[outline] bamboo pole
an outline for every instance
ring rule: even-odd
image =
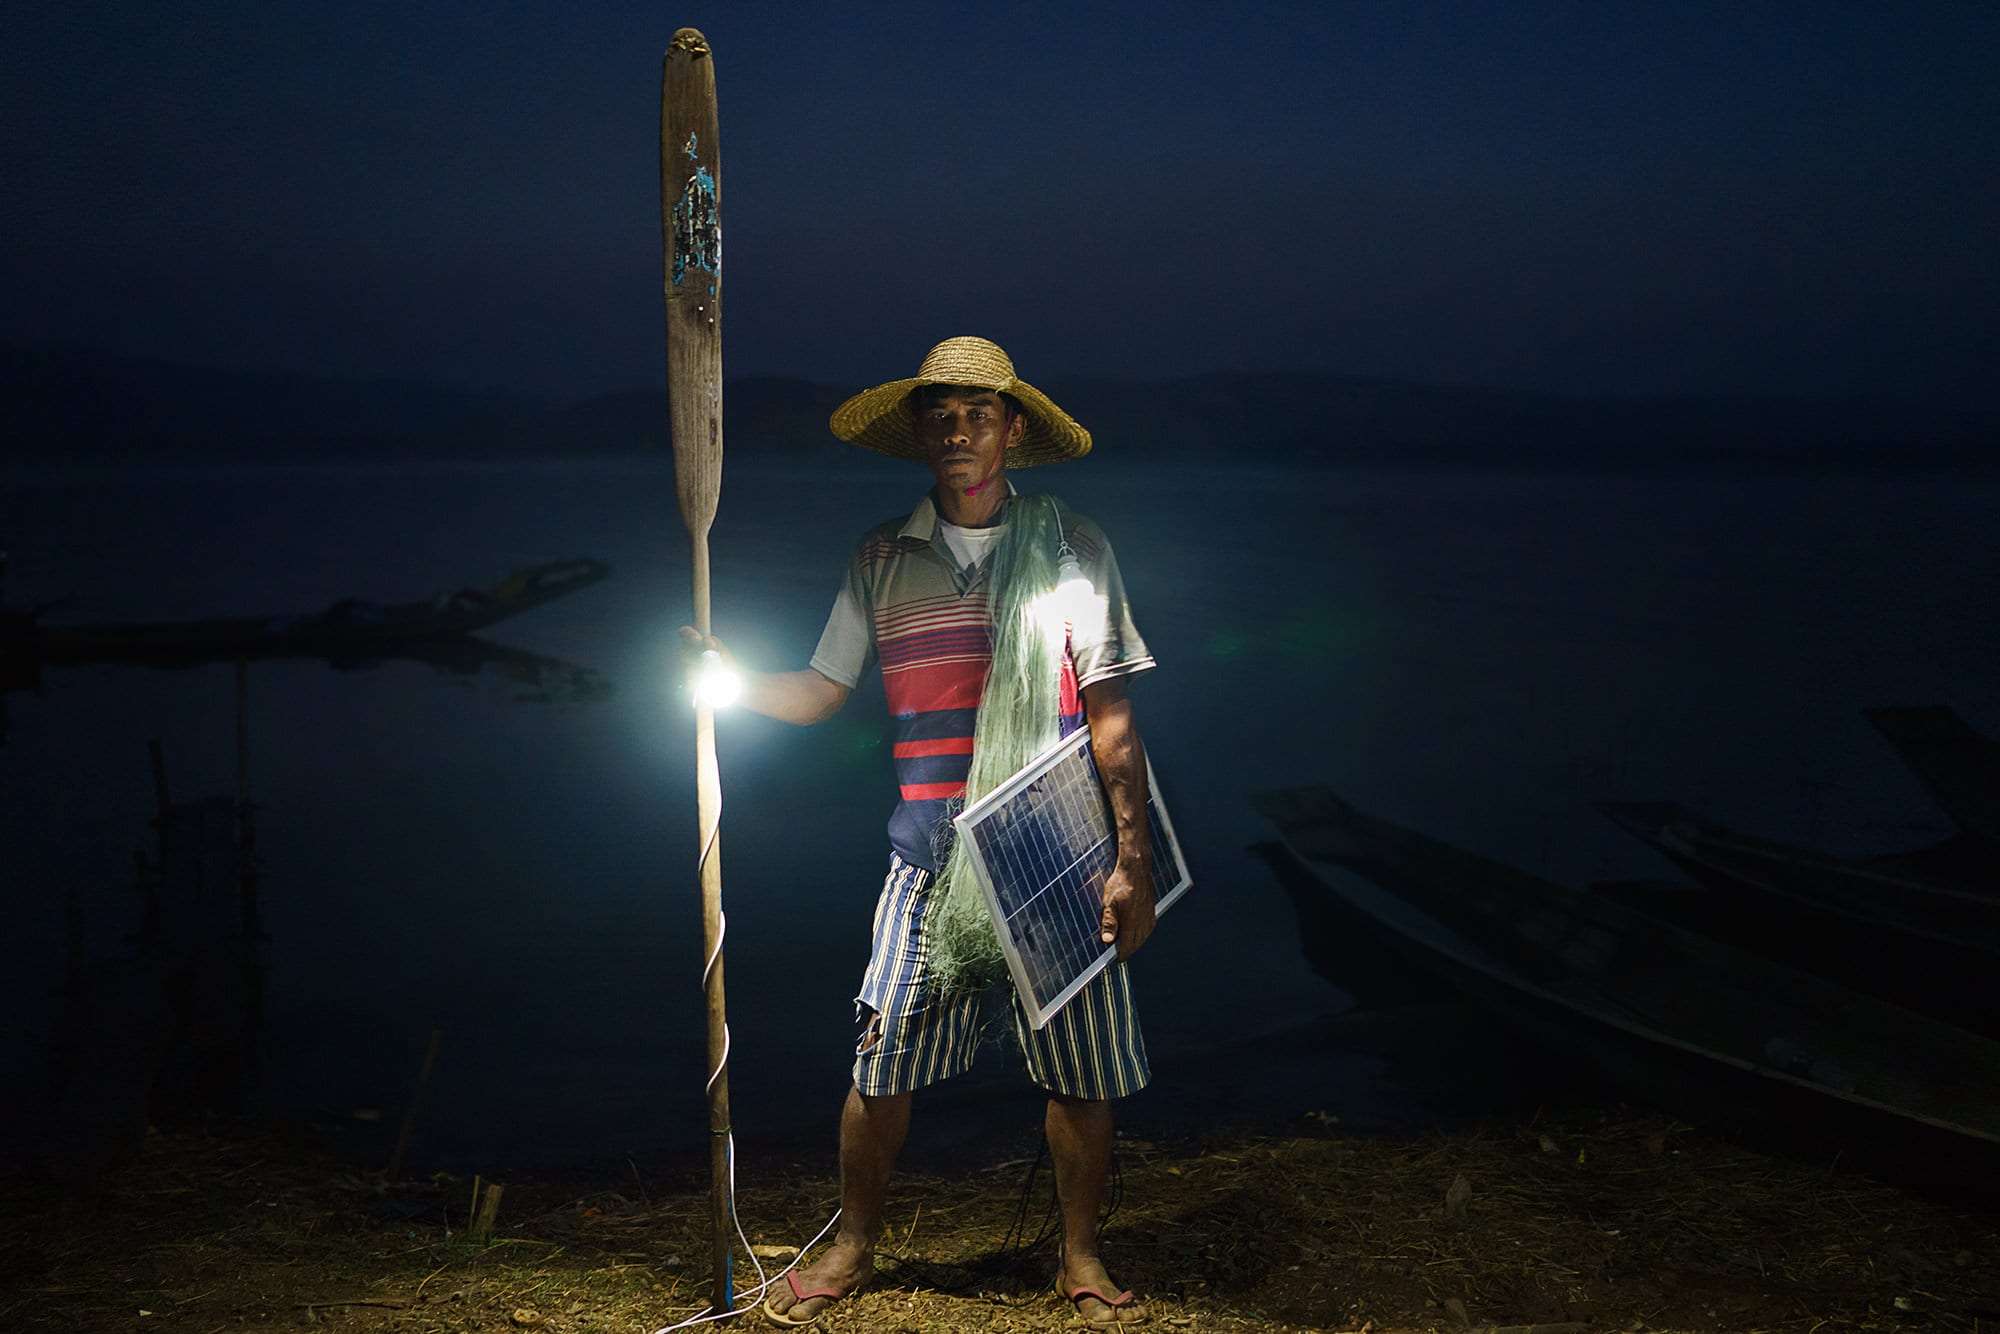
[[[713,54],[699,30],[678,29],[663,60],[660,153],[669,400],[678,498],[691,543],[694,627],[706,638],[711,632],[709,536],[718,506],[722,458],[720,167]],[[730,1141],[719,833],[721,798],[712,709],[696,701],[698,864],[702,901],[706,1032],[709,1072],[706,1087],[711,1154],[712,1310],[732,1311]]]

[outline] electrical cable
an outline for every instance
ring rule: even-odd
[[[1036,1155],[1024,1180],[1014,1220],[1001,1242],[999,1250],[1002,1257],[1022,1258],[1045,1244],[1051,1235],[1051,1222],[1058,1214],[1058,1202],[1052,1197],[1035,1239],[1031,1242],[1026,1241],[1026,1220],[1035,1180],[1048,1152],[1046,1136],[1038,1141]]]
[[[721,957],[723,941],[726,936],[726,913],[718,907],[718,920],[715,946],[705,963],[701,979],[702,990],[706,994],[709,975]],[[731,1043],[730,1030],[725,1017],[722,1027],[722,1051],[715,1069],[711,1071],[705,1085],[705,1094],[712,1093],[715,1084],[726,1072]],[[733,1170],[731,1184],[731,1203],[733,1211]],[[712,833],[709,841],[711,846],[715,838]],[[705,862],[707,852],[706,846],[702,857]],[[720,801],[718,797],[718,829]]]
[[[727,1138],[727,1153],[729,1165],[730,1214],[738,1238],[749,1256],[760,1280],[756,1286],[746,1291],[743,1303],[725,1312],[713,1312],[712,1306],[685,1320],[662,1327],[653,1334],[665,1334],[703,1324],[722,1321],[756,1311],[765,1292],[799,1265],[813,1246],[817,1245],[837,1224],[841,1213],[837,1210],[820,1231],[799,1249],[798,1254],[782,1269],[766,1277],[756,1252],[749,1243],[735,1205],[735,1148],[732,1131]]]
[[[815,1236],[799,1249],[797,1256],[783,1269],[767,1277],[745,1233],[736,1204],[736,1153],[732,1128],[724,1128],[728,1208],[733,1228],[761,1281],[746,1293],[744,1302],[725,1312],[714,1312],[712,1304],[693,1317],[655,1331],[659,1334],[732,1318],[757,1310],[764,1293],[778,1280],[797,1267],[808,1251],[831,1231],[840,1218],[839,1210]],[[701,977],[701,990],[706,994],[710,976],[720,959],[726,932],[726,913],[719,908],[715,943],[704,964]],[[721,795],[718,791],[713,824],[704,835],[696,863],[697,879],[705,868],[718,840],[721,815]],[[726,1073],[731,1043],[726,1017],[722,1027],[722,1052],[704,1087],[707,1094]]]
[[[726,931],[726,914],[722,909],[718,884],[715,900],[717,920],[715,938],[702,970],[700,985],[704,998],[708,998],[711,975],[721,960]],[[722,808],[722,794],[718,780],[715,785],[713,822],[703,837],[696,867],[697,884],[703,882],[706,870],[718,842]],[[725,1014],[721,1023],[721,1051],[703,1089],[713,1115],[715,1107],[713,1099],[716,1084],[726,1076],[732,1039]],[[723,1127],[727,1206],[732,1220],[736,1219],[733,1127],[725,1119]],[[720,1293],[725,1304],[733,1303],[733,1265],[725,1243]],[[713,712],[711,708],[708,719],[710,726],[709,760],[713,764],[712,729]],[[753,1252],[752,1259],[761,1280],[763,1275]],[[719,1003],[715,1007],[719,1013],[722,1008]],[[736,1225],[740,1237],[740,1221]]]

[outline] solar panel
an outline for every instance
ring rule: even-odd
[[[954,822],[987,902],[1019,997],[1032,1026],[1038,1029],[1116,957],[1116,948],[1099,941],[1103,886],[1116,861],[1115,825],[1095,764],[1087,725],[1051,746],[1005,782],[957,815]],[[1148,811],[1157,912],[1164,912],[1192,883],[1147,759]]]

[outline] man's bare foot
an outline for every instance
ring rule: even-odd
[[[819,1295],[797,1296],[791,1283],[781,1280],[773,1284],[764,1303],[764,1309],[781,1324],[805,1324],[814,1320],[833,1303],[860,1290],[873,1275],[872,1245],[838,1237],[835,1242],[810,1266],[795,1273],[798,1293]]]
[[[1145,1306],[1136,1296],[1114,1306],[1122,1294],[1128,1297],[1112,1280],[1098,1257],[1073,1256],[1065,1260],[1058,1281],[1059,1291],[1073,1303],[1078,1319],[1095,1327],[1138,1323],[1148,1318]]]

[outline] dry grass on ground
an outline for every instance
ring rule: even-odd
[[[1148,1296],[1155,1330],[1445,1330],[1535,1325],[1567,1330],[2000,1330],[2000,1217],[1916,1198],[1860,1175],[1774,1160],[1660,1119],[1591,1120],[1413,1138],[1300,1137],[1173,1147],[1128,1143],[1121,1148],[1122,1200],[1105,1235],[1113,1273]],[[93,1204],[40,1187],[9,1186],[0,1330],[216,1332],[331,1328],[360,1331],[653,1331],[698,1312],[707,1284],[706,1196],[649,1189],[622,1165],[596,1183],[508,1181],[495,1242],[477,1246],[462,1235],[471,1183],[449,1179],[395,1186],[269,1139],[218,1141],[164,1135]],[[1019,1223],[1032,1243],[1047,1216],[1046,1170],[1024,1201],[1025,1162],[948,1178],[899,1179],[872,1291],[836,1306],[818,1328],[857,1331],[1026,1331],[1066,1327],[1069,1309],[1048,1292],[1053,1243],[1020,1250]],[[834,1207],[834,1180],[822,1172],[744,1183],[740,1211],[760,1249],[799,1243],[819,1228]]]

